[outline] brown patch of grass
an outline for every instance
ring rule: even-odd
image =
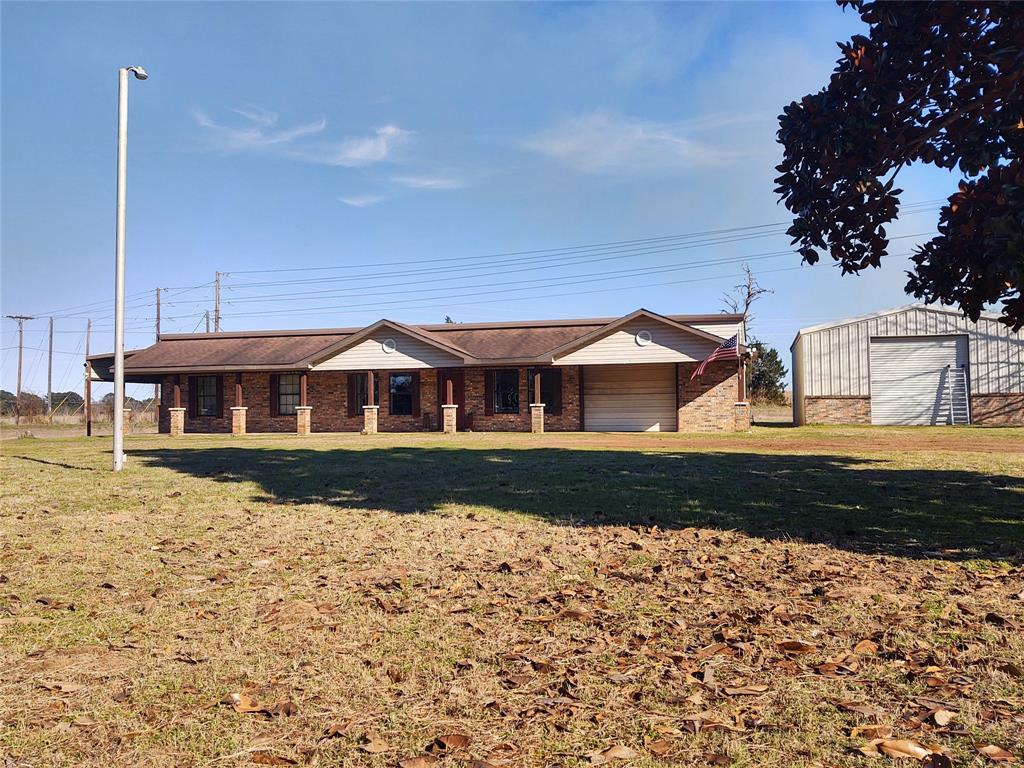
[[[941,744],[959,765],[983,764],[973,745],[991,742],[1022,755],[1024,584],[1014,551],[1020,553],[1022,446],[1002,431],[985,437],[1013,449],[998,454],[970,453],[977,430],[947,434],[944,451],[870,451],[908,433],[900,430],[787,430],[784,456],[770,434],[698,440],[620,436],[461,435],[454,442],[437,436],[192,438],[132,437],[128,471],[110,474],[106,441],[18,441],[4,445],[0,535],[0,751],[30,765],[136,766],[237,765],[278,758],[319,765],[394,765],[446,734],[466,734],[470,744],[441,759],[452,766],[469,756],[514,766],[589,764],[588,755],[619,744],[638,753],[628,764],[745,765],[868,765],[850,728],[877,721],[903,736]],[[847,446],[823,464],[807,462],[820,441]],[[955,715],[945,728],[926,716],[936,701]],[[234,692],[248,697],[259,711],[245,712],[223,701]],[[877,716],[838,707],[851,700],[875,707]],[[895,546],[912,527],[920,548]],[[957,516],[965,547],[954,553]],[[845,535],[851,523],[866,528],[860,538]],[[1000,530],[1002,541],[985,541],[985,530]]]

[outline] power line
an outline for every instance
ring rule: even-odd
[[[774,227],[788,226],[790,222],[784,221],[679,234],[563,247],[494,253],[482,255],[383,262],[375,263],[381,266],[399,266],[409,264],[426,264],[459,261],[468,261],[581,250],[594,249],[652,243],[662,241],[684,240],[712,235],[727,234]],[[347,266],[320,266],[316,267],[300,267],[248,270],[237,270],[221,273],[227,275],[339,270],[352,268]],[[918,213],[929,209],[939,202],[944,202],[943,198],[912,203],[907,203],[899,213]],[[916,210],[906,210],[912,208]]]
[[[776,258],[794,253],[790,250],[756,254],[750,254],[687,264],[680,266],[661,266],[631,270],[620,270],[580,279],[576,276],[568,276],[561,278],[521,281],[521,283],[530,283],[543,282],[554,287],[565,287],[609,280],[620,280],[625,277],[636,277],[654,274],[662,274],[740,262]],[[349,310],[367,307],[389,308],[395,306],[404,306],[404,301],[372,302],[331,306],[315,305],[304,307],[285,309],[273,309],[255,313],[234,313],[233,317],[268,316],[284,314],[305,314],[323,309]],[[513,288],[505,288],[483,291],[474,291],[468,294],[447,294],[438,298],[449,301],[471,296],[490,296],[532,290],[529,286]],[[921,236],[920,233],[895,237],[891,239],[907,239]],[[409,293],[420,293],[424,291],[413,290]],[[297,296],[300,301],[305,296]],[[395,290],[394,294],[404,293]]]

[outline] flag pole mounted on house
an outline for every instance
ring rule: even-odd
[[[708,357],[707,356],[695,370],[691,376],[691,381],[697,377],[702,376],[708,366],[714,361],[738,356],[737,334],[720,344]]]

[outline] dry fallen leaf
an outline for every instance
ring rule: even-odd
[[[264,711],[263,706],[259,705],[253,698],[243,693],[232,693],[222,701],[228,703],[238,712],[243,713],[260,713]]]
[[[595,750],[586,754],[592,765],[598,765],[607,763],[616,760],[626,760],[638,758],[638,754],[630,748],[622,745],[614,745],[602,750]]]
[[[359,748],[365,752],[372,754],[377,754],[386,752],[391,750],[390,746],[384,739],[377,735],[372,733],[367,733],[364,738]]]
[[[937,709],[932,714],[932,718],[936,725],[943,727],[948,725],[954,719],[955,714],[945,709]]]
[[[40,687],[50,691],[65,693],[70,693],[75,692],[85,687],[77,683],[66,681],[44,681],[39,682]]]
[[[998,746],[990,744],[983,746],[977,748],[979,752],[993,762],[1001,762],[1012,763],[1016,762],[1016,758],[1012,754]]]
[[[777,648],[788,655],[811,654],[817,650],[817,646],[811,643],[798,640],[787,640],[777,643]]]
[[[879,756],[884,755],[894,758],[906,758],[920,761],[937,751],[928,748],[913,740],[907,739],[887,739],[877,738],[860,748],[860,752],[868,756]]]
[[[668,754],[672,751],[674,744],[672,740],[668,739],[657,739],[646,743],[647,749],[653,754],[660,757]]]
[[[854,646],[854,653],[861,655],[873,655],[877,653],[878,649],[878,644],[869,639],[863,639]]]
[[[286,757],[277,755],[270,752],[256,752],[252,754],[251,761],[252,763],[264,765],[297,765],[296,761]]]

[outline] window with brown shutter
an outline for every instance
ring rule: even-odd
[[[347,414],[350,418],[357,415],[356,408],[357,374],[348,373],[347,378],[347,390],[346,394]]]
[[[300,374],[282,374],[277,377],[278,401],[277,411],[279,415],[295,415],[297,406],[300,404]]]
[[[493,382],[493,398],[492,403],[493,413],[515,414],[519,412],[519,369],[499,369],[492,372]]]
[[[410,373],[390,373],[389,378],[389,415],[414,415],[414,401],[417,388],[414,383],[416,376]]]
[[[271,417],[276,417],[279,415],[278,410],[278,374],[272,374],[269,378],[269,407]]]
[[[189,418],[206,417],[220,417],[223,410],[223,384],[221,376],[189,376]]]

